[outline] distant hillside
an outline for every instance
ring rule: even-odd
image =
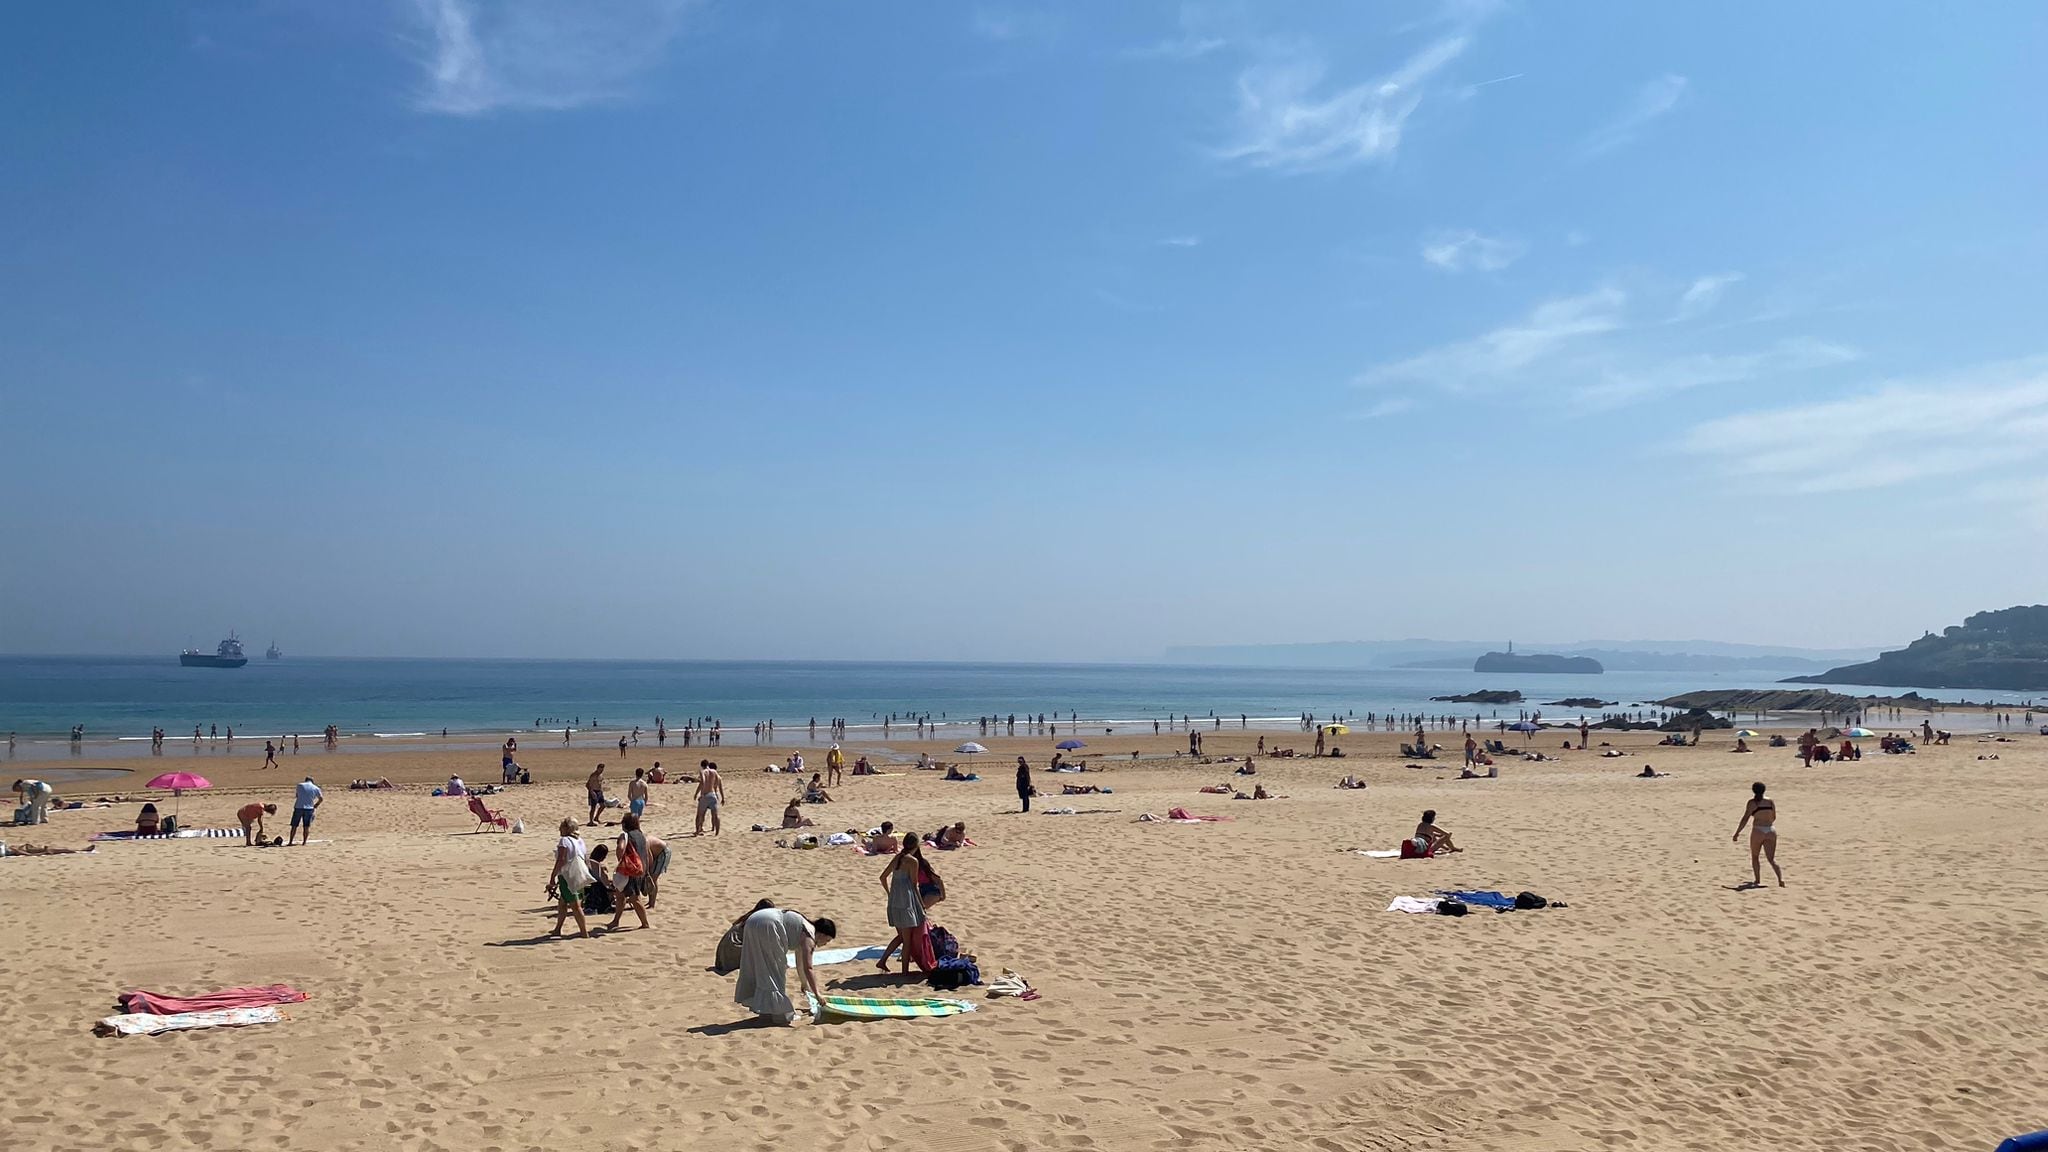
[[[1938,635],[1930,632],[1902,649],[1881,653],[1875,660],[1836,667],[1822,674],[1789,678],[1788,683],[1843,683],[1893,687],[1972,688],[2014,691],[2048,689],[2048,604],[1981,612],[1970,616],[1959,626],[1951,626]]]
[[[1710,641],[1581,641],[1570,643],[1518,643],[1518,647],[1594,659],[1610,671],[1760,672],[1817,672],[1850,661],[1867,659],[1876,654],[1872,649],[1824,650],[1781,648]],[[1263,667],[1332,668],[1470,669],[1482,654],[1502,647],[1502,642],[1411,639],[1390,641],[1348,641],[1306,644],[1195,646],[1168,649],[1168,662]]]

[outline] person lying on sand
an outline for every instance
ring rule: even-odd
[[[1062,795],[1069,795],[1094,794],[1104,791],[1101,787],[1093,785],[1081,786],[1069,784],[1062,784]]]
[[[786,808],[782,818],[782,829],[794,829],[816,826],[815,821],[803,816],[800,809],[800,801],[792,799]]]
[[[1235,789],[1226,783],[1212,786],[1205,786],[1199,789],[1200,792],[1207,794],[1230,795],[1235,793]]]
[[[1460,848],[1456,847],[1450,833],[1435,823],[1436,810],[1425,810],[1412,838],[1417,849],[1426,856],[1444,852],[1461,852]]]
[[[89,845],[84,848],[74,848],[51,846],[41,846],[30,844],[25,844],[18,847],[10,846],[5,847],[5,855],[34,856],[43,856],[77,854],[91,854],[96,852],[98,845]]]
[[[1625,753],[1618,749],[1611,749],[1611,748],[1601,753],[1602,758],[1619,758],[1625,756]]]
[[[1484,773],[1477,772],[1473,767],[1469,766],[1462,769],[1458,779],[1462,780],[1498,778],[1498,767],[1488,760],[1489,769]]]
[[[1353,775],[1347,775],[1334,786],[1340,789],[1363,789],[1369,786],[1364,780]]]
[[[963,820],[951,826],[942,829],[930,840],[936,848],[947,850],[957,849],[967,843],[967,829]]]
[[[1655,771],[1651,765],[1646,764],[1641,772],[1637,774],[1635,778],[1645,779],[1658,778],[1663,778],[1670,774]]]

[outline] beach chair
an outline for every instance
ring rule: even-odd
[[[487,807],[481,798],[471,794],[468,799],[468,810],[477,817],[479,822],[475,831],[482,831],[487,825],[494,825],[502,831],[509,830],[511,820],[501,811],[496,811]]]

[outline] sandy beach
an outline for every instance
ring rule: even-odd
[[[453,770],[474,783],[496,777],[496,755],[414,749],[372,756],[304,753],[264,771],[260,746],[202,762],[218,788],[182,798],[185,826],[226,825],[252,797],[290,806],[290,785],[309,772],[328,790],[312,847],[256,851],[231,840],[111,844],[90,855],[1,860],[0,913],[11,927],[0,970],[15,999],[0,1026],[0,1070],[16,1089],[1,1126],[8,1147],[513,1149],[666,1147],[809,1148],[1843,1149],[1987,1148],[2048,1118],[2048,870],[2043,738],[1952,745],[1805,770],[1790,749],[1664,748],[1647,735],[1606,736],[1628,756],[1557,750],[1562,734],[1541,734],[1553,763],[1503,762],[1500,780],[1458,781],[1456,750],[1418,769],[1397,756],[1395,735],[1348,736],[1345,761],[1261,760],[1269,803],[1200,794],[1232,766],[1165,759],[1185,736],[1130,741],[1151,758],[1098,775],[1037,777],[1112,787],[1114,794],[1040,799],[1077,815],[1016,814],[1009,766],[1022,750],[1042,769],[1051,739],[989,739],[980,783],[945,783],[929,772],[847,780],[814,815],[825,829],[966,822],[977,847],[933,855],[950,895],[935,913],[990,976],[1014,968],[1044,993],[949,1019],[742,1028],[731,979],[707,971],[718,931],[761,897],[840,921],[843,945],[886,942],[881,864],[842,847],[793,852],[746,826],[776,823],[794,782],[758,770],[779,751],[731,744],[713,751],[729,781],[724,837],[688,840],[688,786],[657,787],[647,822],[676,852],[650,930],[551,942],[544,888],[558,819],[582,814],[581,776],[605,754],[533,746],[520,756],[540,782],[488,800],[526,822],[528,835],[477,834],[462,801],[425,794]],[[127,988],[184,993],[277,981],[312,993],[278,1025],[154,1037],[94,1038],[89,1029]],[[1747,847],[1729,841],[1753,779],[1770,782],[1789,887],[1747,890]],[[1384,912],[1391,898],[1462,887],[1537,892],[1569,908],[1453,918]],[[132,826],[137,804],[57,813],[45,828],[0,830],[8,842],[82,846],[91,831]],[[1371,859],[1348,850],[1392,848],[1431,807],[1467,851],[1429,862]],[[640,747],[624,765],[692,764],[707,750]],[[820,969],[854,988],[896,988],[865,964]],[[1235,819],[1202,825],[1136,822],[1176,806]],[[1211,757],[1242,755],[1257,734],[1205,733]],[[125,782],[64,786],[66,798],[135,790],[155,764]],[[390,776],[397,792],[348,792],[356,776]],[[1367,790],[1332,789],[1346,771],[1369,779]],[[1670,777],[1633,780],[1646,761]]]

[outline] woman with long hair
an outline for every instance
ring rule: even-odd
[[[890,955],[900,946],[903,950],[903,972],[907,974],[913,960],[923,969],[928,966],[916,944],[925,931],[926,918],[919,888],[919,873],[924,864],[921,841],[917,833],[905,831],[900,849],[879,878],[887,897],[887,920],[896,931],[878,964],[879,970],[887,972]]]

